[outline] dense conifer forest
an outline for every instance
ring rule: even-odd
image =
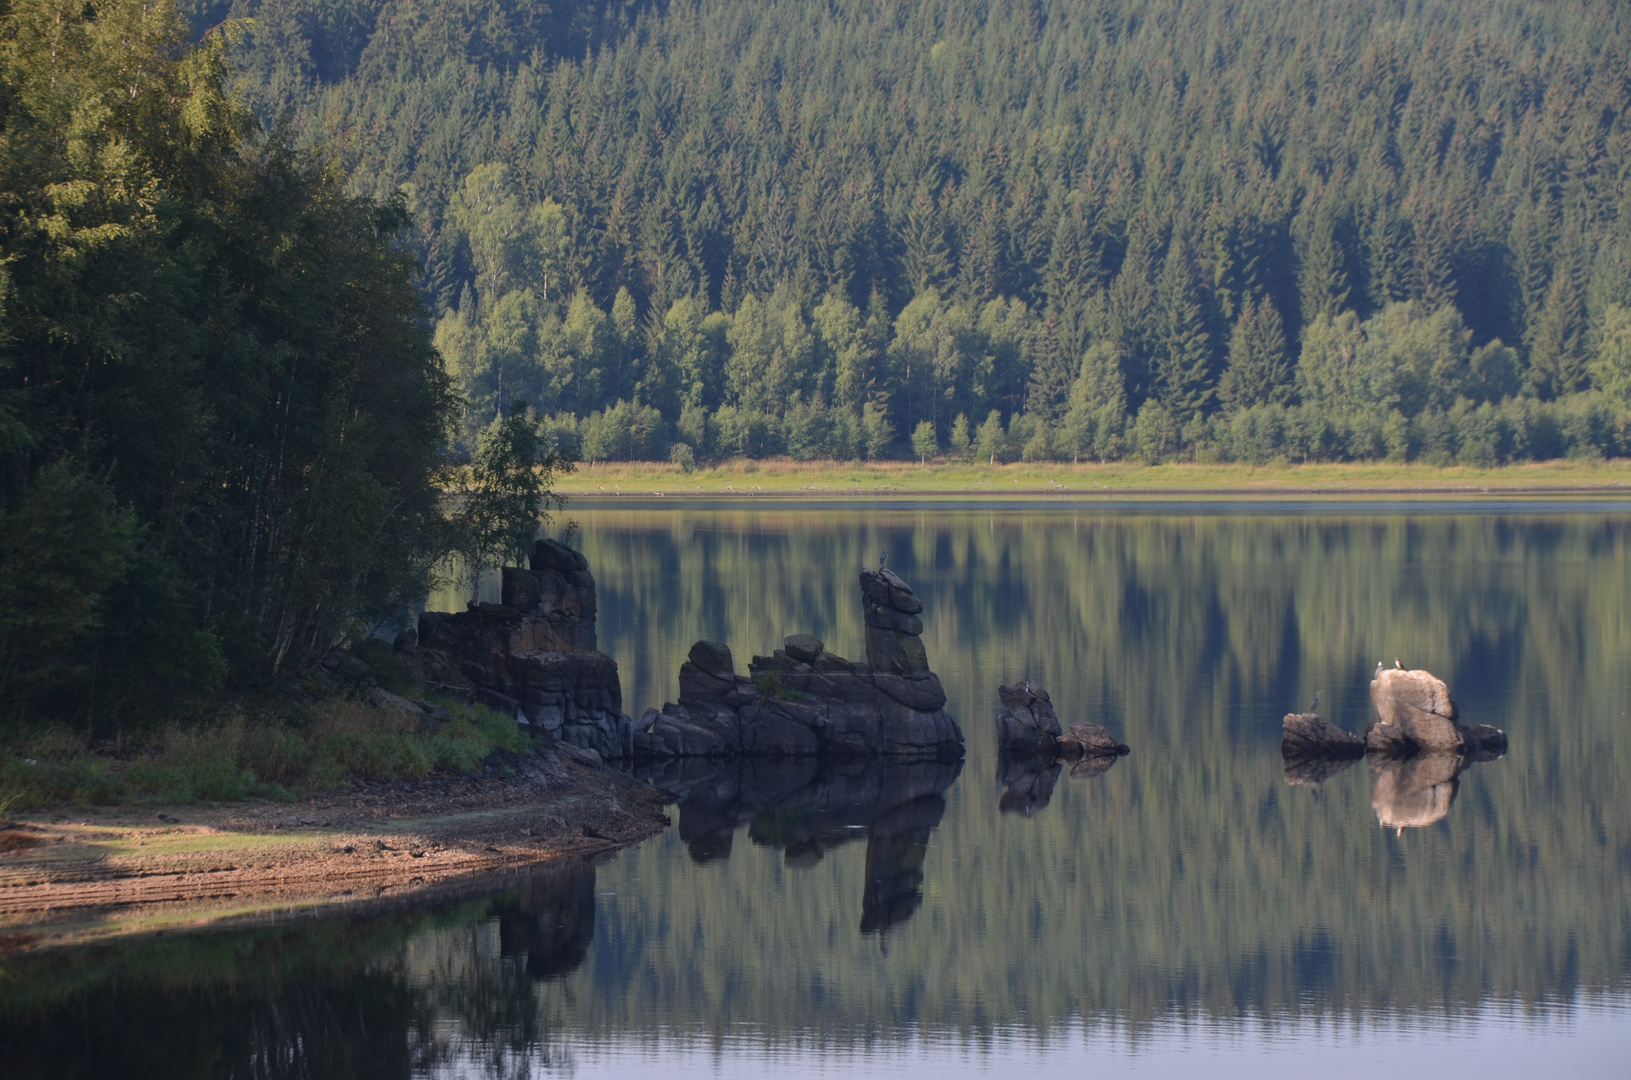
[[[405,192],[439,348],[466,402],[464,442],[521,398],[588,459],[968,456],[983,459],[1418,460],[1473,463],[1626,452],[1631,382],[1631,133],[1627,9],[1611,0],[1363,0],[892,0],[527,3],[520,0],[236,0],[197,7],[197,26],[252,17],[232,55],[246,100],[340,163],[354,192],[381,200]]]

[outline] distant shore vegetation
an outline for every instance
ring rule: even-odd
[[[197,8],[199,25],[253,15],[232,56],[245,99],[343,162],[352,191],[408,198],[438,347],[464,400],[463,445],[519,396],[532,403],[556,440],[592,461],[964,457],[1000,460],[1410,461],[1475,464],[1631,454],[1631,152],[1626,9],[1608,0],[1387,3],[1155,0],[993,4],[980,0],[815,4],[755,0],[526,4],[503,0],[217,0]]]

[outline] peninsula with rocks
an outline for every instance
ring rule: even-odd
[[[952,760],[963,756],[963,735],[945,708],[946,694],[930,667],[921,636],[923,604],[906,581],[889,569],[860,571],[866,654],[864,662],[839,656],[810,634],[795,633],[769,655],[752,657],[746,674],[739,674],[730,648],[716,641],[696,641],[679,671],[680,700],[645,710],[637,723],[624,711],[616,661],[598,650],[595,625],[598,608],[595,583],[582,554],[551,539],[538,540],[529,568],[504,567],[501,604],[474,604],[459,614],[425,612],[417,630],[424,669],[533,729],[598,760],[747,757],[865,758],[874,755]]]

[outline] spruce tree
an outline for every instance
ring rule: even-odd
[[[1211,348],[1194,267],[1182,238],[1175,238],[1163,263],[1157,287],[1157,343],[1155,347],[1155,395],[1174,417],[1184,420],[1207,409],[1214,397]]]
[[[1287,352],[1283,323],[1271,300],[1266,297],[1260,300],[1247,296],[1230,338],[1228,364],[1218,386],[1218,398],[1225,412],[1230,414],[1260,404],[1288,404],[1292,393],[1291,368]]]

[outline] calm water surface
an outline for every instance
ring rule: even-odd
[[[1562,506],[1221,510],[1211,507],[574,509],[600,589],[600,645],[620,662],[629,712],[676,696],[678,663],[699,636],[727,640],[739,663],[804,630],[851,658],[863,654],[856,570],[884,550],[925,602],[925,644],[969,744],[960,766],[821,768],[809,763],[665,766],[648,777],[679,795],[671,831],[605,862],[550,868],[450,901],[370,915],[9,958],[0,985],[5,1075],[411,1076],[868,1074],[1307,1073],[1344,1076],[1473,1065],[1486,1075],[1622,1075],[1631,1025],[1631,506]],[[1321,713],[1353,731],[1366,723],[1370,671],[1395,657],[1446,677],[1468,720],[1508,731],[1507,757],[1412,785],[1357,764],[1317,784],[1288,782],[1278,752],[1281,716],[1323,691]],[[1028,676],[1048,687],[1064,721],[1096,719],[1134,748],[1105,772],[1087,777],[1000,760],[993,739],[997,684]]]

